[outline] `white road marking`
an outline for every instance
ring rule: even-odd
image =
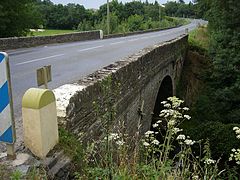
[[[139,40],[139,38],[134,38],[136,39],[131,39],[127,41],[132,42]]]
[[[139,39],[146,39],[150,37],[148,37],[142,37]]]
[[[95,49],[100,48],[105,46],[95,46],[97,47],[93,47],[84,49],[78,50],[78,52],[81,52]]]
[[[22,65],[35,62],[48,59],[54,58],[66,55],[64,54],[57,54],[59,55],[55,55],[42,58],[36,59],[31,60],[20,63],[14,64],[17,65]]]
[[[114,45],[124,43],[126,41],[118,41],[120,42],[116,42],[110,43],[110,45]]]

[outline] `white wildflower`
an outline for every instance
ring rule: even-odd
[[[168,103],[163,105],[165,106],[163,107],[170,108],[171,108],[171,105]]]
[[[188,115],[184,115],[184,119],[185,118],[189,120],[192,118]]]
[[[148,142],[144,142],[143,145],[146,146],[146,147],[150,145]]]
[[[195,141],[188,139],[187,139],[183,142],[187,145],[192,145],[196,142]]]
[[[153,144],[158,145],[159,145],[160,142],[159,141],[155,139],[155,140],[152,141]]]
[[[163,116],[166,118],[170,116],[169,115],[171,114],[167,113]]]
[[[176,122],[175,120],[170,120],[168,123],[168,128],[169,126],[173,126],[177,123]]]
[[[110,133],[109,138],[110,140],[113,139],[115,140],[119,138],[119,135],[116,133]]]
[[[175,139],[180,140],[185,140],[186,136],[185,138],[185,135],[177,135],[179,136]]]
[[[238,134],[237,139],[240,139],[240,135],[239,136]]]
[[[234,132],[235,131],[239,129],[239,127],[233,127]]]
[[[240,129],[239,129],[235,131],[236,134],[240,134]]]
[[[124,145],[125,142],[122,140],[118,140],[117,142],[116,140],[116,144],[120,146]]]
[[[163,122],[161,121],[163,120],[159,120],[155,123],[159,123],[158,124]]]
[[[158,116],[161,117],[162,117],[166,114],[162,113]]]
[[[162,101],[161,104],[166,104],[168,102],[166,101]]]
[[[183,129],[175,128],[173,128],[173,133],[176,134],[179,132],[183,131]]]
[[[216,161],[209,158],[210,159],[206,159],[204,162],[204,163],[209,165],[210,164],[214,164]]]
[[[189,111],[189,108],[188,107],[184,107],[183,110],[185,111]]]
[[[156,123],[151,126],[154,128],[155,128],[159,126],[157,123]]]
[[[149,131],[145,132],[145,135],[149,135],[154,133],[154,131]]]
[[[194,180],[198,180],[200,178],[198,177],[200,176],[196,175],[192,177],[193,179]]]

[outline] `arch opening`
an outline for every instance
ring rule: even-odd
[[[163,111],[164,107],[161,103],[162,101],[166,101],[168,97],[172,97],[173,95],[173,85],[172,80],[170,76],[166,76],[162,81],[162,82],[160,86],[155,104],[153,114],[151,126],[151,130],[155,130],[152,127],[152,125],[160,119],[159,115],[161,111],[162,109]]]

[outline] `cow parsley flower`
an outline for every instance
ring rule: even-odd
[[[117,142],[116,140],[116,144],[120,146],[124,145],[126,143],[122,140],[118,140]]]
[[[192,118],[188,115],[184,115],[184,119],[185,118],[189,120]]]
[[[185,140],[186,136],[185,138],[185,135],[177,135],[179,136],[175,139],[180,140]]]
[[[146,147],[150,145],[148,142],[145,142],[142,144]]]
[[[179,132],[183,131],[183,129],[175,128],[173,128],[173,134],[177,134]]]
[[[183,142],[187,145],[192,145],[196,142],[195,141],[188,139],[187,139]]]
[[[156,122],[157,124],[162,123],[162,120],[159,120]]]
[[[214,164],[216,161],[212,159],[208,158],[210,159],[206,159],[204,162],[204,163],[209,165],[210,164]]]
[[[233,127],[234,132],[235,131],[239,129],[239,127]]]
[[[160,142],[159,141],[155,139],[155,140],[152,141],[153,144],[158,145],[159,145]]]
[[[162,101],[161,104],[166,104],[168,102],[166,101]]]
[[[148,137],[152,134],[154,134],[154,131],[148,131],[146,132],[145,133],[145,137]]]

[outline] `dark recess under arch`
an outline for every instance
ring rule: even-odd
[[[166,76],[162,81],[158,92],[157,98],[155,104],[153,113],[152,124],[154,124],[159,118],[160,111],[163,110],[164,107],[163,106],[161,103],[162,101],[166,101],[168,97],[172,97],[173,95],[173,85],[172,80],[170,76]],[[152,130],[152,125],[151,128]]]

